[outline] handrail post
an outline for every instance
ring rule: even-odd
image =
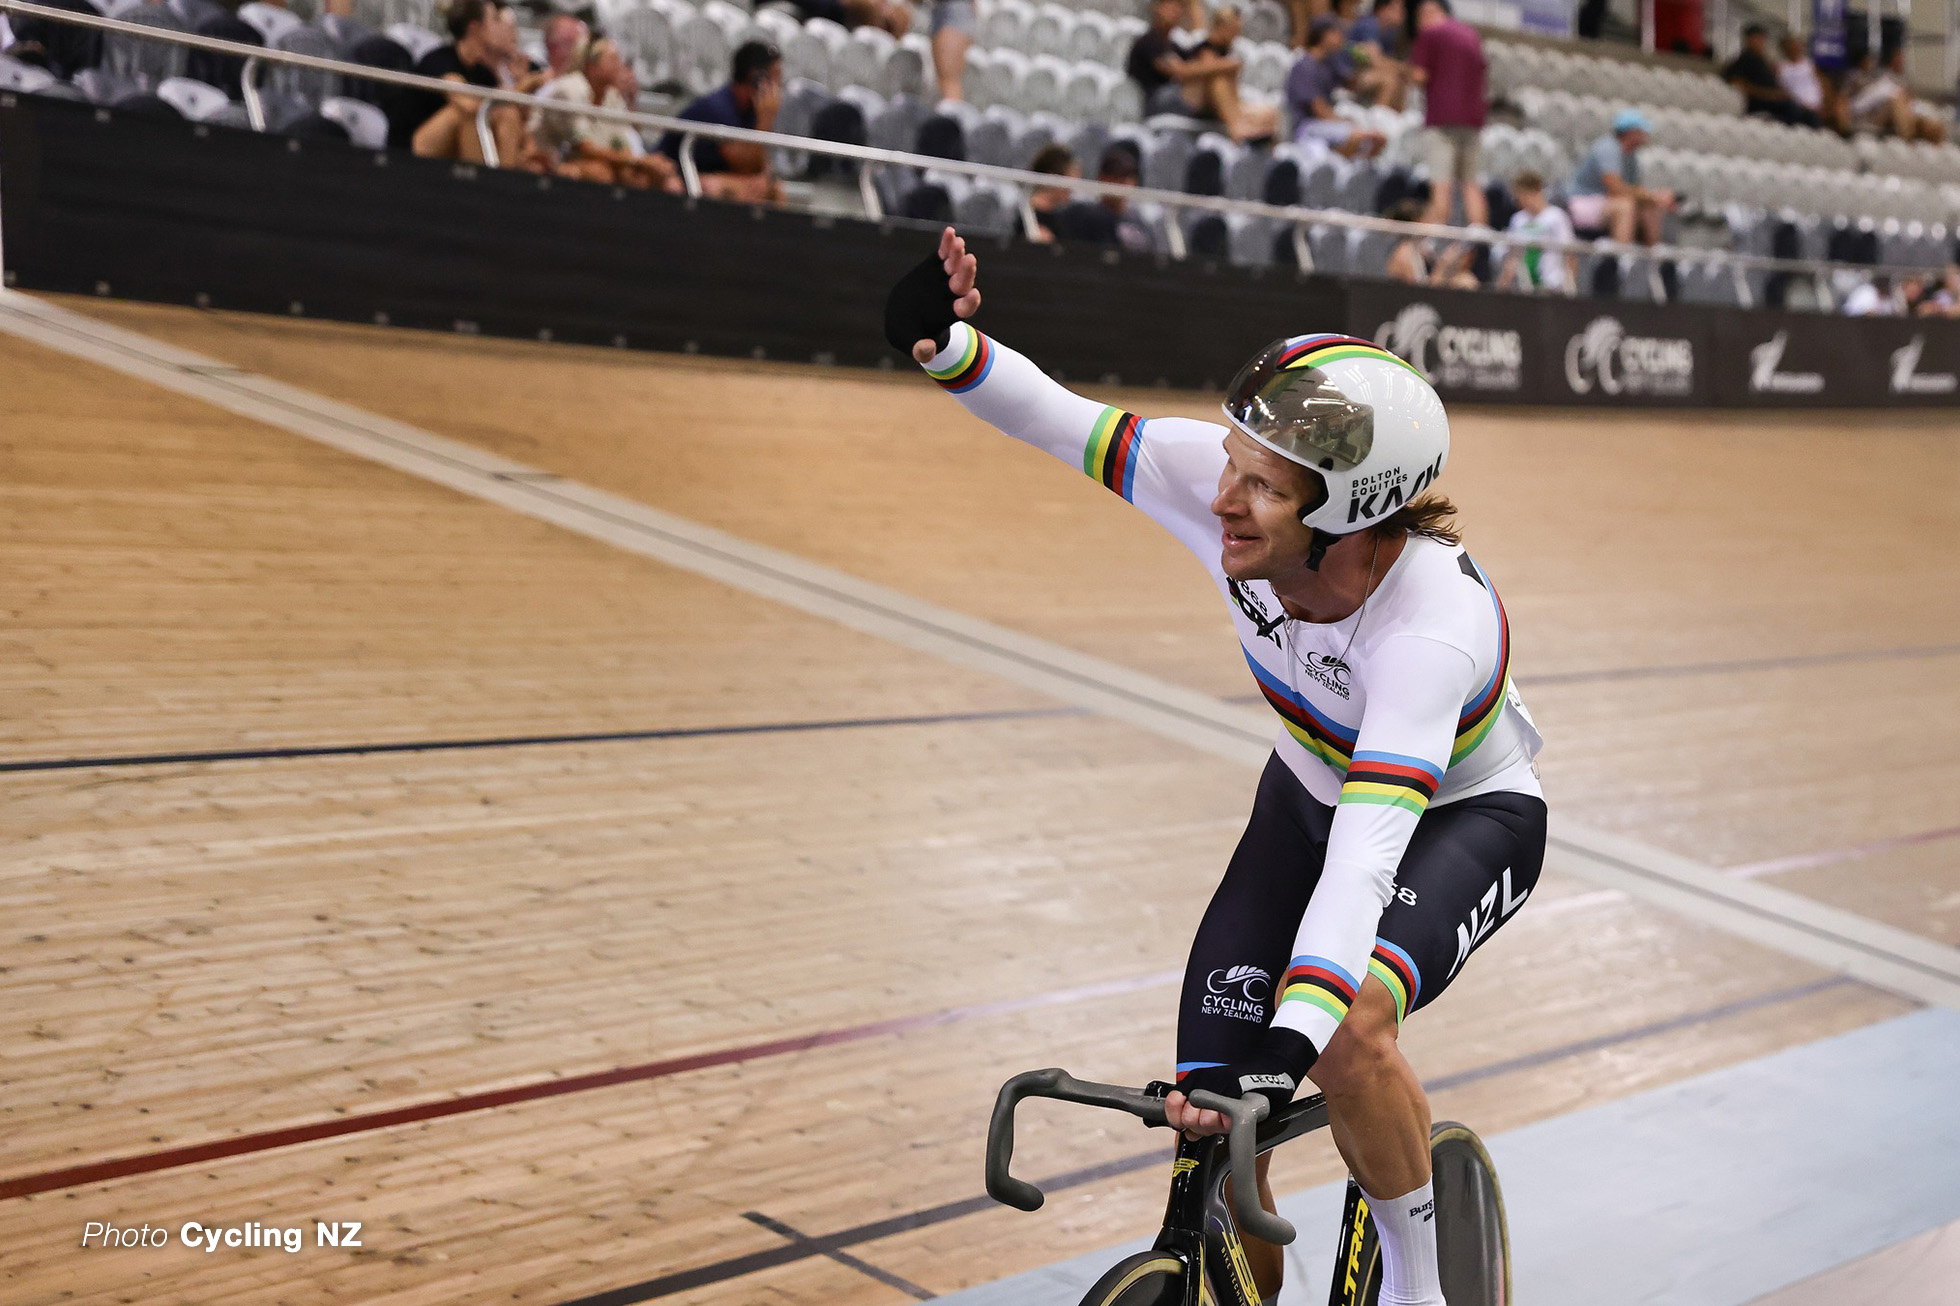
[[[1311,273],[1317,270],[1308,235],[1306,222],[1294,222],[1291,228],[1291,240],[1297,266],[1301,271]]]
[[[1032,207],[1030,195],[1017,186],[1018,211],[1022,227],[1023,234],[1031,243],[1039,241],[1040,224],[1037,216]]]
[[[861,201],[864,207],[867,219],[875,221],[884,217],[882,205],[873,182],[872,171],[876,164],[868,161],[862,161],[857,168],[857,181]]]
[[[690,132],[682,136],[678,151],[678,159],[685,190],[689,198],[700,198],[703,192],[698,167],[693,157],[693,148],[698,134]]]
[[[475,116],[475,129],[484,164],[493,168],[502,167],[494,132],[490,125],[490,113],[493,103],[488,100],[481,100]]]
[[[241,72],[241,91],[249,124],[253,131],[262,133],[267,130],[267,122],[262,99],[256,83],[261,63],[257,56],[247,58]]]
[[[1167,216],[1165,222],[1166,242],[1169,254],[1173,260],[1181,262],[1187,258],[1188,250],[1179,214],[1174,208]]]

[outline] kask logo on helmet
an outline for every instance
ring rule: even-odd
[[[1384,348],[1404,359],[1432,384],[1439,387],[1492,391],[1514,391],[1522,388],[1523,350],[1521,333],[1511,329],[1446,325],[1438,308],[1420,301],[1405,305],[1391,321],[1380,324],[1374,338]]]
[[[1630,395],[1687,396],[1693,392],[1695,365],[1693,343],[1689,339],[1630,336],[1618,319],[1604,315],[1593,320],[1583,331],[1567,340],[1564,358],[1566,382],[1575,394],[1589,394],[1596,388],[1607,396]]]
[[[1361,524],[1389,515],[1419,494],[1440,475],[1446,455],[1439,454],[1433,462],[1419,470],[1413,478],[1401,467],[1390,468],[1354,481],[1346,519],[1349,524]]]

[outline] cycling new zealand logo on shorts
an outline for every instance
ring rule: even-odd
[[[1201,1013],[1263,1023],[1265,1018],[1265,1005],[1271,994],[1272,975],[1265,969],[1250,965],[1238,965],[1228,968],[1212,970],[1208,976],[1201,1006]]]

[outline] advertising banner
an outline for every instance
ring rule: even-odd
[[[1349,283],[1348,328],[1350,334],[1369,339],[1401,357],[1431,382],[1443,397],[1529,403],[1547,402],[1541,378],[1545,375],[1543,301],[1531,297],[1448,290],[1389,282],[1353,281]]]
[[[1561,298],[1542,301],[1546,345],[1537,353],[1544,373],[1538,386],[1544,402],[1605,405],[1652,404],[1707,405],[1712,397],[1709,370],[1710,337],[1705,316],[1666,306]]]
[[[1846,0],[1813,0],[1811,51],[1814,63],[1822,71],[1838,71],[1843,69],[1847,61]]]

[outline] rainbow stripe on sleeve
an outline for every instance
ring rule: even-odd
[[[1464,553],[1463,560],[1468,561],[1487,591],[1494,607],[1498,626],[1498,652],[1492,676],[1466,706],[1461,716],[1449,763],[1455,765],[1481,744],[1495,724],[1504,706],[1509,679],[1508,672],[1510,650],[1507,614],[1495,588],[1479,567]]]
[[[1420,997],[1420,971],[1410,954],[1393,943],[1378,937],[1368,965],[1369,972],[1384,984],[1396,1002],[1398,1023],[1404,1021]]]
[[[1314,956],[1294,957],[1281,983],[1281,1003],[1296,1001],[1308,1002],[1326,1012],[1338,1023],[1343,1020],[1358,991],[1358,982],[1330,959]]]
[[[1355,731],[1316,711],[1306,699],[1261,665],[1246,651],[1246,659],[1267,702],[1281,718],[1287,730],[1304,748],[1338,771],[1348,770],[1357,736]]]
[[[1279,368],[1315,367],[1346,358],[1366,358],[1387,361],[1401,366],[1418,375],[1419,371],[1405,360],[1369,340],[1341,334],[1315,334],[1295,338],[1280,359]]]
[[[1134,480],[1141,450],[1141,438],[1144,421],[1133,414],[1111,407],[1105,407],[1094,423],[1083,457],[1083,471],[1120,495],[1127,501],[1133,501]]]
[[[1397,806],[1421,816],[1442,782],[1442,769],[1423,759],[1409,755],[1365,750],[1354,753],[1344,781],[1339,801],[1343,803],[1365,803]]]
[[[951,366],[941,369],[927,367],[928,374],[943,388],[956,395],[968,392],[985,380],[993,365],[995,350],[992,342],[983,334],[969,327],[967,348]]]

